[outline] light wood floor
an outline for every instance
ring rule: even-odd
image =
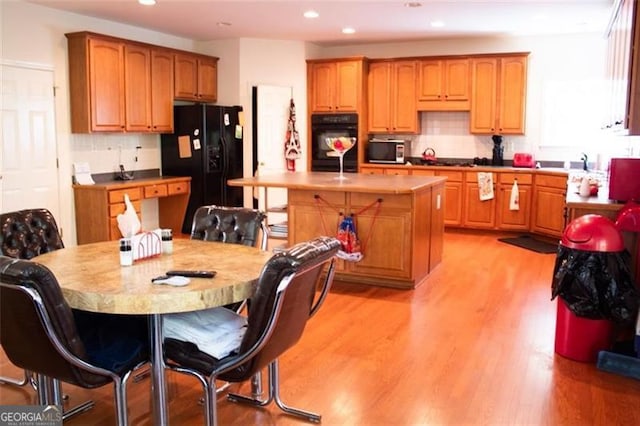
[[[539,254],[498,242],[498,236],[446,232],[444,260],[424,285],[412,291],[405,291],[336,283],[324,306],[309,324],[301,341],[281,359],[282,392],[285,403],[321,412],[325,425],[640,425],[640,381],[600,371],[593,365],[564,359],[554,353],[555,317],[556,301],[550,302],[550,286],[555,254]],[[203,423],[201,408],[197,402],[201,390],[195,380],[170,375],[170,421],[175,425],[198,425]],[[305,422],[281,414],[277,408],[258,409],[218,400],[219,423],[239,425],[301,425]],[[113,425],[112,389],[109,385],[93,392],[64,386],[73,403],[91,398],[97,401],[96,409],[68,421],[67,425]],[[132,425],[150,425],[149,379],[129,386],[130,416]],[[28,404],[34,402],[33,391],[0,385],[0,404]],[[17,371],[1,358],[0,374]]]

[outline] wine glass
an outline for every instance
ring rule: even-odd
[[[342,180],[347,179],[343,174],[343,158],[345,153],[355,145],[356,141],[356,137],[329,137],[324,140],[328,146],[332,151],[327,153],[327,156],[331,157],[336,156],[339,158],[340,171],[339,175],[336,179]]]

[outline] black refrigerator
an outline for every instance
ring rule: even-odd
[[[198,104],[174,106],[174,133],[161,135],[161,164],[163,176],[192,176],[191,192],[182,227],[182,233],[190,234],[193,216],[197,208],[204,205],[243,206],[243,187],[229,187],[226,183],[228,179],[243,177],[243,129],[240,123],[242,106],[225,106]]]

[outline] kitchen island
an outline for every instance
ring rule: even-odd
[[[343,281],[400,288],[414,288],[424,282],[428,275],[442,260],[444,224],[444,191],[445,177],[423,176],[387,176],[356,174],[346,174],[346,179],[339,181],[337,173],[303,172],[286,172],[277,174],[228,180],[229,186],[243,186],[287,189],[288,245],[311,239],[319,235],[335,235],[343,215],[353,215],[363,257],[358,261],[339,260],[335,279]]]

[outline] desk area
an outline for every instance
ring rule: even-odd
[[[76,221],[77,244],[87,244],[100,241],[118,240],[121,236],[117,223],[117,215],[125,211],[124,194],[128,195],[137,213],[141,215],[141,200],[158,198],[159,227],[176,231],[181,229],[189,198],[191,177],[153,177],[124,181],[114,181],[89,185],[73,185]]]
[[[118,243],[114,241],[101,242],[56,250],[39,256],[37,262],[49,268],[56,276],[66,301],[73,308],[87,311],[114,314],[149,314],[152,375],[153,424],[162,425],[168,424],[166,389],[162,348],[162,314],[200,310],[240,301],[252,296],[262,267],[273,254],[252,247],[195,240],[175,239],[173,253],[136,261],[132,266],[120,267]],[[151,279],[172,270],[214,270],[218,273],[213,279],[193,278],[187,286],[179,287],[151,283]]]

